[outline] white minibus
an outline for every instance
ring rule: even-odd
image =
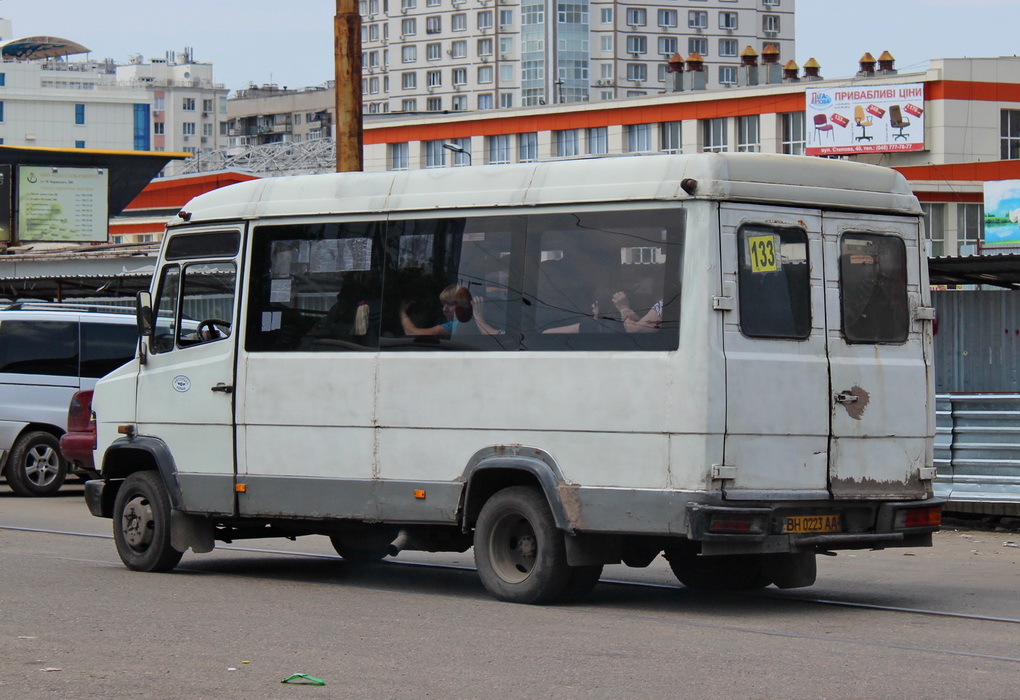
[[[139,294],[140,356],[98,382],[94,399],[102,479],[88,482],[85,496],[94,515],[112,518],[117,549],[128,569],[172,570],[186,550],[209,552],[217,541],[316,534],[328,536],[343,559],[369,563],[405,550],[464,552],[471,546],[484,587],[500,600],[537,604],[578,599],[595,585],[606,563],[646,566],[662,553],[684,585],[717,589],[805,586],[815,582],[815,555],[845,549],[928,546],[940,523],[941,503],[932,497],[934,415],[930,300],[920,208],[902,176],[887,168],[815,158],[756,154],[700,154],[627,157],[409,171],[270,178],[226,187],[195,198],[168,225],[150,292]]]

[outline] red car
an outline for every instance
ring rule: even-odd
[[[93,456],[96,445],[96,430],[91,407],[93,395],[93,390],[83,390],[75,393],[72,397],[68,412],[67,431],[60,439],[60,451],[69,464],[69,471],[92,478],[97,478]]]

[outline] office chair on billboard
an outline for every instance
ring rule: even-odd
[[[905,128],[911,125],[911,121],[903,117],[900,105],[893,105],[889,107],[890,125],[894,128],[899,129],[898,133],[893,135],[893,139],[900,139],[907,140],[907,135],[903,133]]]
[[[873,125],[873,120],[866,114],[864,108],[860,105],[856,105],[854,111],[854,119],[857,126],[861,127],[862,130],[861,135],[855,138],[856,141],[867,140],[871,140],[874,138],[866,133],[866,127]]]
[[[814,116],[814,125],[817,132],[828,132],[831,138],[834,138],[833,131],[833,125],[828,123],[827,118],[825,114],[818,114]]]

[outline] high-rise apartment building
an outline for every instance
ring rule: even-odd
[[[667,60],[676,53],[685,59],[696,53],[704,60],[706,87],[715,88],[737,84],[740,54],[748,45],[760,54],[770,43],[778,50],[781,63],[794,58],[794,0],[505,0],[361,0],[365,113],[463,111],[606,100],[655,94],[668,89]]]

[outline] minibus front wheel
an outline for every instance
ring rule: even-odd
[[[127,568],[138,571],[155,572],[169,571],[175,567],[184,554],[171,546],[171,506],[168,492],[158,473],[154,471],[138,471],[127,477],[118,492],[114,503],[113,516],[114,539],[119,556]]]
[[[599,579],[602,566],[572,567],[568,565],[563,533],[557,529],[548,502],[540,490],[527,486],[513,486],[497,492],[482,507],[475,527],[474,550],[476,566],[485,588],[497,599],[510,602],[530,604],[545,604],[579,599],[589,592]]]

